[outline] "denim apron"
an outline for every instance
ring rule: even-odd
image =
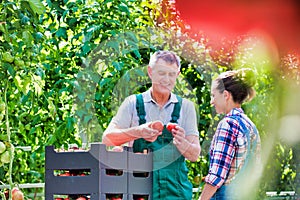
[[[173,138],[172,133],[167,130],[165,124],[162,133],[162,135],[158,136],[157,140],[153,142],[149,142],[141,138],[134,141],[133,148],[133,152],[143,152],[144,149],[148,149],[153,152],[153,192],[152,196],[153,200],[192,200],[192,185],[189,181],[187,176],[188,170],[185,162],[185,158],[182,156],[173,143]],[[139,125],[146,123],[145,116],[146,116],[143,99],[141,94],[136,95],[137,99],[136,107],[139,118]],[[177,123],[181,107],[182,99],[177,96],[179,102],[175,104],[171,117],[171,123]]]
[[[229,117],[232,118],[238,121],[241,126],[243,133],[247,138],[249,142],[247,146],[247,153],[244,164],[242,167],[235,176],[233,181],[231,183],[227,185],[223,185],[218,189],[214,195],[210,200],[241,200],[241,198],[239,195],[239,185],[242,184],[246,184],[243,182],[241,182],[240,177],[241,177],[245,175],[245,171],[251,167],[252,167],[253,161],[255,158],[255,152],[257,144],[258,132],[255,126],[254,128],[254,132],[256,135],[256,140],[251,141],[248,129],[247,128],[243,121],[241,121],[241,117],[231,116]],[[242,200],[247,200],[244,196]]]

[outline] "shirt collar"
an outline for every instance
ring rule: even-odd
[[[144,96],[144,100],[145,104],[147,101],[148,103],[152,101],[153,102],[155,102],[152,97],[151,94],[150,89],[145,92],[144,93],[143,98]],[[171,93],[171,97],[170,98],[166,104],[166,105],[170,103],[177,103],[178,101],[178,100],[175,94]]]
[[[243,109],[241,108],[233,108],[226,116],[240,115],[244,113]]]

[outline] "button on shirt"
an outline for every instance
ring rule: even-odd
[[[257,148],[256,152],[258,152],[260,147],[260,140],[259,135],[255,134],[255,126],[251,120],[246,116],[241,108],[233,108],[219,123],[211,144],[210,151],[210,163],[209,172],[204,181],[214,186],[220,187],[224,184],[229,184],[232,180],[237,172],[243,165],[246,157],[248,141],[246,136],[241,131],[241,124],[238,123],[243,123],[247,128],[250,135],[251,140],[254,139],[257,141]],[[237,121],[230,116],[238,117],[242,120]]]

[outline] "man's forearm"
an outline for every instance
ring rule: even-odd
[[[102,139],[102,143],[107,145],[110,146],[118,146],[136,139],[139,138],[135,127],[130,127],[132,128],[124,129],[115,129],[108,131],[104,132],[103,138]]]
[[[193,162],[197,161],[197,160],[199,157],[201,151],[201,147],[200,146],[198,137],[192,136],[188,136],[183,143],[177,146],[178,149],[183,156],[187,159]]]

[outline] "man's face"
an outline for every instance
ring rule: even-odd
[[[176,82],[176,78],[177,78],[180,72],[179,73],[178,67],[176,63],[170,64],[166,62],[163,60],[159,59],[153,68],[149,68],[149,75],[152,81],[152,89],[160,93],[168,93],[168,94],[172,91],[174,87]]]

